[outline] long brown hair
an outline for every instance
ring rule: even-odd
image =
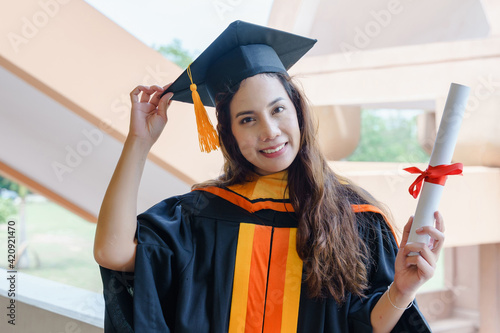
[[[348,292],[361,296],[368,285],[368,248],[359,235],[358,227],[351,205],[353,199],[361,200],[378,206],[378,203],[349,181],[335,174],[327,163],[316,140],[316,128],[310,108],[305,97],[288,75],[277,73],[265,73],[280,81],[296,109],[301,136],[300,148],[297,156],[288,169],[288,180],[289,196],[298,220],[296,249],[305,266],[305,280],[310,297],[324,297],[330,295],[339,303],[343,303]],[[252,164],[245,159],[241,153],[232,132],[229,108],[231,100],[239,88],[240,83],[217,96],[216,109],[218,123],[217,127],[221,148],[224,158],[224,169],[221,177],[201,184],[194,185],[194,188],[209,186],[227,186],[244,183],[253,180],[257,175]]]

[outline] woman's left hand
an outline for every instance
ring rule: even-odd
[[[415,295],[419,287],[431,278],[434,274],[436,267],[444,241],[444,224],[442,216],[439,212],[434,212],[435,222],[435,227],[430,226],[426,226],[416,230],[417,234],[422,235],[427,234],[431,237],[429,244],[419,243],[407,243],[413,221],[413,217],[410,218],[404,229],[403,235],[399,251],[396,258],[394,282],[392,288],[397,288],[398,292],[403,295]],[[419,255],[407,256],[411,252],[419,253]]]

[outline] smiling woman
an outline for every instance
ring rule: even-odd
[[[300,143],[300,131],[297,117],[297,113],[293,104],[283,86],[277,78],[268,74],[261,74],[249,78],[243,81],[230,104],[231,129],[243,157],[255,167],[255,171],[261,175],[266,175],[284,170],[290,166],[298,152]]]
[[[442,218],[436,214],[436,227],[426,227],[418,232],[432,236],[434,244],[406,244],[411,222],[407,224],[399,250],[392,227],[379,203],[367,193],[330,169],[317,143],[315,123],[305,98],[286,71],[314,45],[315,40],[236,20],[187,69],[175,82],[162,88],[139,86],[131,92],[132,108],[130,132],[102,205],[96,232],[94,255],[101,267],[106,303],[106,332],[122,332],[136,330],[142,332],[372,332],[431,331],[413,300],[419,287],[432,276],[444,240]],[[224,157],[223,173],[217,178],[194,186],[190,193],[167,199],[135,218],[137,193],[147,154],[167,123],[167,110],[173,100],[194,103],[202,148],[213,148],[218,141]],[[202,105],[217,107],[217,134],[207,141],[205,133],[214,134]],[[419,252],[421,256],[407,257],[408,252]]]

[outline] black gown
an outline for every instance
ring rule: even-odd
[[[138,216],[136,261],[134,273],[115,272],[101,267],[106,309],[105,316],[105,332],[264,332],[371,332],[370,315],[372,309],[393,279],[395,259],[398,249],[393,230],[376,207],[360,203],[352,204],[359,224],[360,233],[370,249],[369,286],[364,298],[348,294],[344,304],[338,305],[333,298],[316,299],[308,297],[306,284],[302,282],[303,265],[295,249],[296,219],[288,199],[281,199],[286,191],[286,172],[259,178],[255,183],[227,188],[206,188],[164,200]],[[429,327],[415,303],[404,312],[393,332],[430,332]]]

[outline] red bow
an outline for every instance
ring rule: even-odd
[[[416,167],[411,167],[403,169],[409,173],[416,174],[420,174],[416,179],[411,185],[409,189],[409,193],[415,198],[417,198],[420,192],[422,185],[423,181],[444,186],[448,175],[461,175],[463,170],[463,163],[456,163],[449,165],[443,165],[431,166],[429,165],[427,169],[423,171]]]

